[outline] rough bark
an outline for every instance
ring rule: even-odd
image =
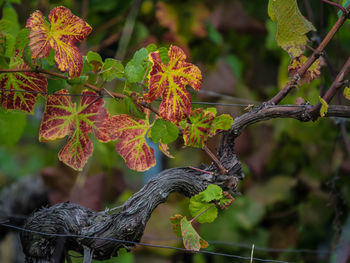
[[[229,173],[221,174],[214,164],[203,169],[208,172],[202,172],[189,168],[176,168],[165,170],[150,181],[121,206],[112,211],[96,212],[74,204],[64,203],[40,210],[27,220],[24,227],[29,230],[49,233],[53,236],[46,236],[25,232],[21,232],[21,239],[27,262],[58,262],[61,254],[59,247],[66,250],[73,250],[86,254],[84,255],[88,260],[89,254],[96,259],[106,259],[116,255],[120,247],[131,247],[130,243],[118,243],[106,239],[111,238],[138,242],[141,238],[147,222],[153,211],[159,204],[166,201],[170,193],[177,192],[189,197],[201,192],[210,184],[216,184],[227,190],[236,191],[237,181],[243,178],[240,164],[234,151],[234,139],[240,135],[245,128],[254,123],[274,118],[292,118],[302,121],[311,121],[308,111],[311,106],[272,106],[266,104],[236,118],[230,130],[224,133],[218,151],[218,158]],[[327,115],[329,117],[350,117],[350,107],[340,106],[330,106]],[[59,238],[54,234],[83,235],[87,238],[73,237]],[[106,238],[98,239],[92,237]]]

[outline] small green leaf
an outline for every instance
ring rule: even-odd
[[[89,51],[86,56],[87,57],[87,61],[90,63],[95,61],[100,63],[101,65],[103,64],[102,57],[101,58],[100,54],[97,53],[92,51]]]
[[[105,81],[109,81],[108,82],[116,78],[122,78],[124,75],[124,67],[121,62],[114,59],[108,58],[107,58],[104,63],[102,71],[102,75]]]
[[[203,212],[197,219],[199,223],[210,223],[214,221],[216,219],[218,212],[217,208],[210,203],[203,201],[201,196],[198,194],[196,195],[191,197],[190,202],[189,209],[191,213],[192,216],[195,217],[199,214]]]
[[[204,248],[208,246],[208,243],[200,237],[193,227],[191,223],[188,221],[186,217],[183,217],[180,223],[181,225],[181,229],[183,240],[183,241],[185,248],[190,250],[199,251],[201,247]]]
[[[213,201],[214,200],[218,200],[222,198],[222,190],[218,185],[210,184],[204,191],[198,194],[199,195],[200,195],[202,201],[207,202]]]
[[[161,142],[165,144],[168,144],[174,141],[178,136],[179,131],[176,125],[166,120],[161,119],[157,119],[152,127],[152,128],[150,132],[151,139],[156,143]]]
[[[219,132],[219,131],[228,130],[231,128],[233,122],[233,118],[229,115],[227,114],[223,114],[221,115],[214,118],[216,119],[213,120],[210,136],[213,136]]]
[[[346,99],[350,100],[350,87],[345,87],[344,90],[343,94]]]
[[[142,81],[143,77],[144,77],[146,68],[141,64],[136,64],[132,58],[127,64],[125,68],[125,74],[128,81],[128,82],[133,83],[134,83]]]
[[[157,50],[157,46],[153,43],[149,44],[146,48],[146,49],[148,52],[149,53],[153,52]]]
[[[324,99],[319,96],[319,99],[322,105],[320,111],[320,116],[323,117],[327,114],[328,109],[328,105],[326,101]]]
[[[89,51],[86,56],[86,58],[88,62],[92,67],[93,72],[98,72],[98,70],[102,67],[103,63],[101,56],[97,53],[92,51]]]
[[[160,55],[161,60],[163,64],[167,65],[169,61],[168,49],[164,47],[162,47],[158,49],[158,51]]]
[[[135,64],[140,64],[144,63],[147,59],[148,57],[148,53],[149,53],[146,48],[141,48],[140,50],[136,51],[133,57],[133,60]]]

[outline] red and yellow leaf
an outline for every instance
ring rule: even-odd
[[[77,170],[81,170],[93,152],[93,145],[89,137],[90,132],[97,132],[102,123],[108,116],[106,109],[102,107],[105,105],[103,99],[99,98],[95,92],[84,90],[82,93],[82,98],[78,107],[72,101],[67,90],[62,90],[48,97],[45,110],[40,127],[39,140],[42,141],[53,140],[69,136],[67,143],[64,146],[59,153],[59,159],[69,166]]]
[[[314,79],[320,76],[321,72],[320,71],[320,63],[318,58],[308,69],[304,75],[298,82],[298,84],[302,84],[309,83]],[[307,60],[308,59],[306,56],[302,55],[300,56],[295,58],[291,61],[289,66],[288,67],[289,75],[292,76],[300,69]]]
[[[172,222],[173,232],[174,232],[176,236],[181,237],[182,237],[181,228],[181,227],[180,223],[183,217],[182,215],[177,214],[171,217],[170,218],[171,224]]]
[[[21,110],[27,112],[32,113],[35,105],[37,96],[41,93],[46,93],[47,89],[47,82],[46,78],[42,75],[37,73],[31,72],[18,72],[14,73],[0,73],[0,105],[7,109],[11,109]],[[23,64],[19,68],[24,68],[28,67]]]
[[[233,196],[229,193],[225,191],[222,192],[223,197],[218,201],[219,207],[222,209],[227,209],[233,202],[235,200]]]
[[[29,45],[31,49],[32,57],[35,58],[40,58],[48,56],[51,48],[55,50],[55,61],[59,70],[63,72],[68,72],[69,77],[76,77],[80,76],[83,66],[82,56],[79,50],[75,45],[75,42],[84,40],[88,34],[89,35],[92,29],[84,20],[72,14],[70,10],[62,6],[52,9],[48,17],[49,23],[49,27],[45,22],[43,15],[40,11],[34,12],[27,21],[26,27],[30,29],[29,37],[30,41]]]
[[[203,148],[207,139],[208,139],[212,126],[215,115],[212,111],[203,110],[202,108],[198,108],[191,112],[189,119],[190,123],[186,127],[183,132],[184,144],[188,146]]]
[[[123,158],[129,168],[138,171],[145,171],[152,167],[157,163],[154,154],[154,150],[147,145],[145,136],[150,126],[148,120],[142,120],[144,119],[137,120],[128,115],[123,114],[114,116],[107,119],[100,131],[98,139],[104,142],[118,140],[116,144],[116,150]]]
[[[162,63],[159,52],[152,52],[148,55],[152,65],[149,75],[149,92],[143,97],[150,103],[160,96],[162,99],[159,109],[159,113],[161,117],[175,123],[179,122],[190,114],[191,110],[191,97],[186,89],[186,85],[190,85],[193,89],[198,90],[201,88],[202,80],[202,75],[198,67],[185,61],[186,57],[185,53],[178,46],[171,46],[168,53],[169,57],[169,61],[168,66]]]

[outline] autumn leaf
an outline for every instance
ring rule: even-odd
[[[88,34],[89,35],[92,29],[84,20],[72,14],[70,10],[62,6],[52,9],[48,17],[49,23],[47,24],[40,10],[34,12],[27,21],[26,27],[30,29],[29,37],[30,41],[29,45],[31,49],[32,57],[35,58],[41,58],[46,57],[49,55],[51,48],[54,49],[55,55],[55,61],[59,70],[63,72],[67,72],[70,77],[77,77],[81,74],[83,66],[82,56],[79,50],[75,45],[75,42],[84,40]]]
[[[99,98],[95,92],[84,90],[82,93],[82,98],[78,106],[72,102],[67,90],[62,90],[53,95],[49,95],[47,101],[40,128],[39,137],[40,141],[54,140],[69,136],[68,140],[59,153],[59,159],[66,164],[76,170],[82,170],[88,159],[92,155],[93,149],[93,144],[89,137],[89,133],[94,132],[95,134],[102,124],[104,119],[108,117],[106,109],[103,108],[104,104],[103,99]]]
[[[320,66],[319,59],[317,59],[307,70],[304,75],[298,82],[299,85],[307,83],[309,83],[314,79],[320,76],[321,72],[320,71]],[[303,55],[300,56],[295,58],[291,61],[289,66],[288,67],[289,76],[293,76],[303,65],[307,61],[307,57]]]
[[[173,232],[174,232],[176,236],[181,237],[182,237],[181,229],[181,225],[180,224],[183,217],[182,215],[177,214],[171,217],[170,218],[171,224],[172,222]]]
[[[184,145],[194,147],[203,148],[208,138],[215,135],[220,131],[224,130],[228,130],[231,126],[233,121],[232,117],[227,114],[223,114],[216,117],[216,108],[211,108],[205,109],[200,108],[193,110],[188,118],[188,122],[184,120],[180,123],[183,130]]]
[[[150,127],[148,120],[139,119],[141,120],[134,119],[128,115],[124,114],[113,116],[107,119],[100,130],[101,134],[99,134],[98,139],[104,142],[118,140],[116,144],[116,150],[123,158],[129,168],[138,171],[144,171],[154,166],[156,162],[154,154],[154,150],[147,145],[145,136]]]
[[[222,194],[223,195],[221,199],[219,199],[218,204],[221,209],[226,209],[232,204],[235,199],[234,198],[231,194],[225,191],[223,191]]]
[[[303,52],[308,39],[306,35],[311,30],[315,31],[315,29],[311,22],[308,21],[300,12],[296,0],[269,0],[268,8],[268,12],[270,17],[273,21],[277,23],[277,33],[276,38],[277,44],[287,51],[292,58],[300,56]]]
[[[148,76],[149,80],[149,88],[148,93],[146,93],[144,97],[148,103],[153,102],[156,98],[161,97],[162,99],[159,109],[159,113],[161,117],[170,121],[176,124],[189,115],[191,111],[191,97],[186,89],[186,85],[190,85],[193,89],[198,90],[201,88],[202,80],[202,75],[199,69],[194,65],[185,61],[186,57],[185,53],[177,46],[171,46],[168,53],[169,57],[169,61],[166,66],[161,60],[159,52],[151,52],[149,56],[152,66]]]
[[[208,244],[205,240],[201,238],[193,227],[191,223],[191,222],[188,221],[186,217],[183,217],[180,222],[181,227],[181,231],[185,248],[190,250],[199,251],[201,247],[202,248],[207,248]]]
[[[0,73],[0,104],[3,108],[8,109],[15,110],[19,110],[27,112],[32,113],[36,102],[37,96],[41,93],[47,93],[47,81],[45,77],[37,73],[31,72],[17,72],[15,73]],[[30,68],[23,64],[17,68],[21,69]]]
[[[189,117],[190,124],[187,125],[183,132],[184,144],[188,146],[203,148],[208,137],[210,133],[212,124],[215,116],[211,111],[204,110],[199,108],[191,112],[191,114]]]

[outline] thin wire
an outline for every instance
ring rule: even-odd
[[[332,252],[329,250],[322,250],[302,249],[290,249],[270,248],[258,246],[255,246],[254,249],[255,250],[267,252],[298,253],[322,254],[328,254]],[[242,248],[251,249],[252,245],[243,243],[225,241],[215,240],[206,240],[207,242],[211,244],[224,245]],[[167,241],[182,240],[179,238],[173,237],[161,238],[149,236],[146,235],[142,237],[145,239],[157,241]]]
[[[54,234],[31,230],[16,226],[0,222],[0,225],[10,228],[25,232],[46,236],[55,237],[64,237],[81,238],[101,240],[117,242],[118,243],[127,243],[127,244],[143,246],[150,247],[166,249],[171,249],[184,252],[200,253],[204,254],[208,254],[212,255],[217,256],[229,257],[238,259],[249,260],[251,259],[251,257],[247,257],[230,254],[213,252],[204,250],[197,251],[181,248],[169,246],[158,245],[132,241],[115,239],[115,238],[96,237],[80,235],[68,234]],[[285,263],[289,263],[291,262],[276,260],[269,260],[257,258],[253,258],[253,260],[262,262]]]
[[[82,94],[69,94],[53,93],[37,91],[33,91],[5,89],[0,89],[0,92],[6,92],[27,93],[37,94],[48,95],[62,96],[81,97],[86,97],[107,98],[111,98],[115,99],[115,98],[109,95],[102,95]],[[259,105],[255,104],[243,104],[227,103],[207,102],[197,101],[193,101],[192,104],[207,105],[221,106],[234,107],[256,107]],[[305,107],[305,105],[277,105],[280,107]],[[160,102],[162,100],[156,99],[156,101]]]

